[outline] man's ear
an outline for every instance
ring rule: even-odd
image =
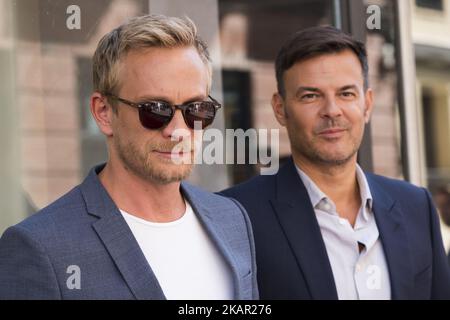
[[[365,96],[365,105],[364,114],[365,122],[368,123],[370,119],[371,113],[372,115],[373,105],[373,93],[372,89],[368,88],[366,91]]]
[[[282,127],[286,126],[286,115],[285,104],[282,96],[278,93],[274,93],[271,102],[273,111],[275,116],[277,120]]]
[[[113,110],[111,106],[108,102],[106,98],[98,92],[94,92],[90,99],[90,111],[100,130],[100,131],[108,137],[113,135],[112,122],[113,114]]]

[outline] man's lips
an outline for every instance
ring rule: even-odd
[[[186,152],[181,151],[177,152],[167,151],[154,150],[152,151],[162,156],[167,157],[181,157],[185,155],[190,154],[193,152],[191,151],[184,151]]]
[[[192,151],[193,150],[181,150],[177,151],[169,150],[158,150],[154,149],[153,152],[164,153],[188,153]]]
[[[323,130],[318,133],[319,136],[322,136],[330,138],[337,137],[341,136],[342,133],[346,131],[346,129],[340,128],[331,128],[329,129]]]

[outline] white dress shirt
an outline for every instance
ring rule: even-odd
[[[297,166],[297,171],[305,186],[314,209],[331,266],[339,300],[369,299],[378,300],[391,298],[389,272],[387,264],[374,215],[372,209],[372,196],[364,172],[357,164],[356,173],[362,203],[353,228],[348,220],[340,217],[332,200],[318,188],[316,184]],[[364,244],[364,248],[360,253],[358,243]]]

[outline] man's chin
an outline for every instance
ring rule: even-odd
[[[151,176],[155,181],[160,183],[165,184],[176,182],[179,182],[188,178],[192,171],[194,165],[180,164],[176,164],[169,162],[157,165],[152,170]]]
[[[303,151],[302,153],[312,161],[317,163],[336,166],[337,165],[343,165],[349,162],[354,156],[357,153],[352,151],[336,150],[332,150],[331,148],[325,149],[327,148],[321,148],[319,149],[311,149],[306,155]]]
[[[347,163],[353,158],[353,153],[352,155],[346,154],[323,154],[318,156],[318,160],[323,163],[326,163],[332,165],[343,165]]]

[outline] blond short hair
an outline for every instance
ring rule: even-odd
[[[120,85],[118,67],[122,58],[124,58],[129,51],[153,47],[164,48],[187,47],[194,47],[207,67],[209,75],[208,87],[207,90],[210,91],[211,75],[211,61],[206,44],[197,36],[197,29],[193,21],[187,17],[183,18],[169,17],[162,15],[144,15],[146,16],[135,17],[108,33],[100,40],[93,57],[93,82],[94,90],[102,94],[117,94]]]

